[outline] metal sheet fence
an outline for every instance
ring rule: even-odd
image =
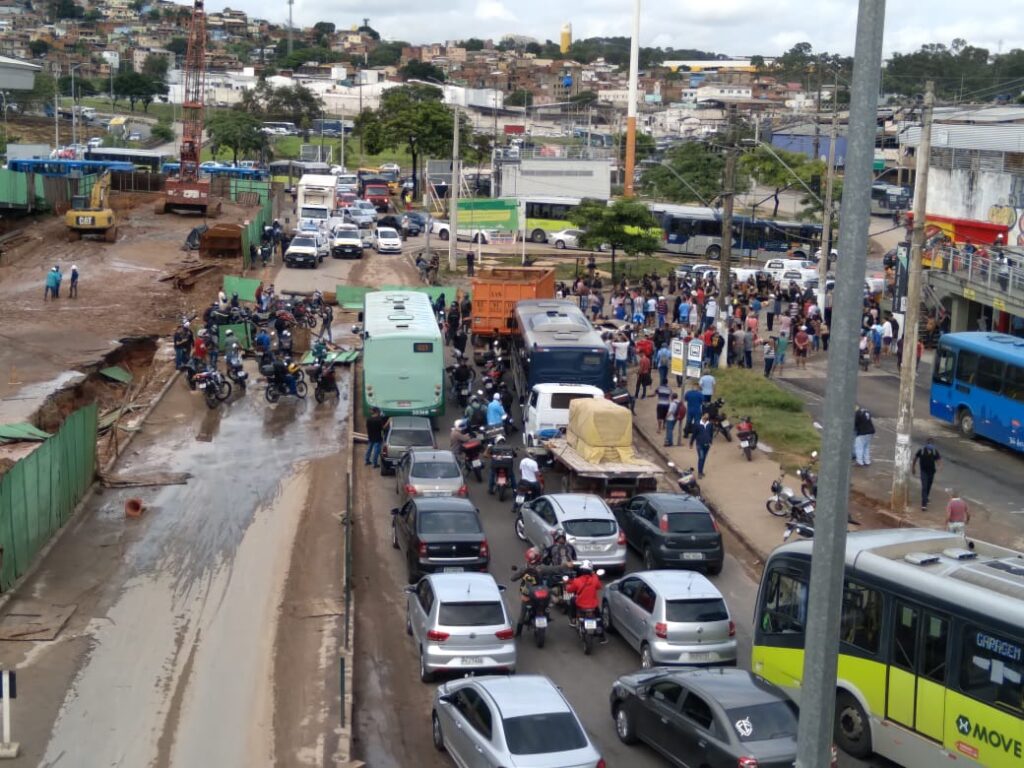
[[[32,453],[12,466],[0,480],[0,591],[8,591],[19,576],[25,573],[42,547],[68,520],[73,511],[92,483],[95,471],[97,420],[97,405],[91,404],[71,414],[55,435],[46,440]]]

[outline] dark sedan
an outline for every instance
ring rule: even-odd
[[[402,552],[406,562],[409,583],[415,582],[424,574],[440,572],[486,571],[489,564],[489,549],[477,509],[469,499],[454,497],[426,497],[408,500],[401,508],[392,509],[393,525],[392,545]]]
[[[696,568],[704,570],[713,575],[721,572],[724,558],[724,551],[721,534],[710,510],[697,498],[686,494],[668,493],[652,493],[634,497],[616,510],[616,516],[629,544],[641,554],[646,570],[661,568]]]
[[[654,669],[620,677],[613,686],[610,701],[617,734],[625,744],[645,742],[674,765],[683,768],[734,768],[738,765],[762,768],[792,768],[796,757],[798,710],[782,689],[747,671],[737,669],[687,670]],[[837,754],[833,747],[832,767],[837,766]]]

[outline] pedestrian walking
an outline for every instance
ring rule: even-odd
[[[755,340],[754,334],[749,326],[743,331],[742,338],[742,343],[743,365],[748,369],[752,369],[753,365],[753,351]]]
[[[913,459],[911,471],[915,475],[920,466],[921,494],[921,511],[927,510],[931,489],[937,469],[941,463],[941,456],[933,444],[933,439],[928,437],[924,446],[917,451]]]
[[[79,272],[76,265],[72,265],[70,275],[69,294],[69,298],[78,298],[78,292]]]
[[[699,385],[703,398],[703,403],[710,403],[714,395],[714,391],[716,382],[715,378],[710,372],[706,372],[699,378]]]
[[[780,336],[776,338],[775,345],[775,369],[777,373],[781,374],[784,368],[785,361],[789,343],[789,340],[785,333],[780,333]]]
[[[326,337],[329,342],[333,342],[333,334],[332,330],[333,320],[333,309],[329,304],[325,303],[322,307],[322,326],[320,336],[322,338]]]
[[[671,400],[672,390],[667,384],[661,384],[655,391],[655,395],[657,399],[656,408],[657,432],[659,434],[663,432],[669,404]]]
[[[871,441],[875,433],[875,429],[870,412],[860,407],[855,407],[854,422],[855,437],[854,442],[854,460],[860,466],[869,466],[871,462],[870,457]]]
[[[683,401],[686,411],[686,420],[683,431],[682,437],[689,437],[699,422],[705,400],[699,384],[695,381],[684,395]]]
[[[970,520],[970,514],[969,507],[966,501],[960,497],[959,492],[955,489],[951,489],[951,498],[946,507],[946,528],[949,533],[964,533],[966,525]]]
[[[709,416],[706,412],[701,415],[700,421],[695,427],[690,436],[690,447],[696,446],[697,457],[698,461],[698,478],[703,478],[706,461],[714,436],[714,429],[709,420]]]
[[[617,376],[620,378],[620,384],[626,387],[627,365],[629,353],[629,342],[620,334],[612,343],[614,361]]]
[[[655,356],[655,363],[658,370],[660,382],[660,386],[666,386],[668,382],[669,369],[671,360],[671,354],[667,340],[663,341]]]
[[[810,337],[805,326],[800,326],[794,337],[793,341],[796,359],[796,364],[798,368],[806,368],[806,363],[810,345]]]
[[[472,277],[475,275],[475,253],[471,250],[467,252],[466,256],[467,276]]]
[[[387,421],[378,407],[372,407],[371,413],[366,422],[366,430],[368,445],[364,458],[364,465],[371,465],[375,468],[379,467],[379,459],[382,448],[384,431]]]
[[[665,439],[664,444],[666,447],[674,445],[674,430],[678,419],[678,415],[680,404],[677,394],[672,393],[670,397],[670,401],[668,405],[665,422]]]
[[[635,386],[634,399],[646,399],[648,386],[651,386],[652,380],[652,364],[651,359],[646,353],[641,353],[638,364],[636,382]]]
[[[771,337],[763,344],[764,370],[764,377],[770,379],[775,360],[775,338]]]

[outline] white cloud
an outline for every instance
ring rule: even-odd
[[[482,20],[515,20],[515,15],[499,0],[478,0],[476,6],[474,14],[475,18]]]

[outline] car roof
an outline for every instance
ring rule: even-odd
[[[562,392],[591,394],[597,397],[604,397],[604,391],[594,385],[574,384],[544,383],[534,385],[533,390],[539,393],[549,393]]]
[[[440,462],[445,461],[455,463],[456,461],[453,453],[449,450],[442,450],[422,448],[414,448],[409,450],[410,456],[410,460],[429,461],[435,461]]]
[[[501,601],[501,593],[493,576],[488,573],[479,573],[463,572],[461,573],[436,573],[423,577],[429,580],[436,596],[442,602],[488,601],[492,600]]]
[[[487,693],[497,706],[503,719],[545,713],[571,712],[572,710],[565,698],[549,678],[539,675],[517,675],[515,676],[484,676],[475,679],[476,684]]]
[[[432,431],[429,418],[420,416],[395,416],[390,418],[390,427],[393,429],[424,429],[428,431]]]
[[[412,499],[418,511],[465,511],[476,512],[477,510],[473,502],[466,498],[462,497],[446,496],[448,497],[419,497]]]
[[[597,515],[614,517],[606,503],[599,497],[593,494],[571,493],[569,494],[550,494],[545,497],[550,500],[563,519],[590,519]]]
[[[656,510],[663,513],[692,512],[704,512],[710,514],[710,510],[697,498],[688,494],[680,493],[657,492],[643,494],[643,498],[649,501]]]
[[[789,701],[784,692],[767,681],[746,670],[734,668],[702,669],[678,670],[669,676],[677,679],[688,687],[716,701],[725,709],[743,708],[780,701]]]
[[[710,598],[723,598],[718,588],[702,574],[695,571],[683,570],[653,570],[630,573],[623,579],[635,576],[644,580],[664,599],[669,600],[701,599]]]

